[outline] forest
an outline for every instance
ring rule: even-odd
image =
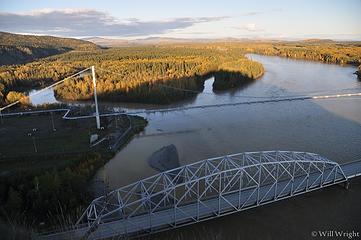
[[[27,105],[26,95],[29,90],[43,87],[60,80],[76,72],[93,65],[96,69],[98,98],[114,101],[153,103],[165,104],[193,96],[197,93],[190,91],[178,91],[173,88],[179,88],[197,91],[202,90],[204,81],[210,74],[216,78],[212,89],[219,91],[244,85],[262,76],[265,70],[262,65],[245,57],[246,53],[253,53],[339,64],[351,64],[357,66],[359,79],[361,70],[361,44],[357,42],[340,42],[311,40],[294,42],[266,41],[241,41],[227,42],[223,41],[203,43],[182,43],[163,45],[136,46],[106,49],[102,49],[93,44],[76,40],[61,40],[51,37],[14,38],[14,36],[0,33],[0,52],[3,60],[0,64],[13,64],[0,66],[0,106],[22,99],[21,104]],[[24,219],[25,216],[36,216],[37,223],[50,218],[49,213],[60,217],[65,209],[75,209],[71,214],[76,214],[76,209],[86,204],[91,197],[83,192],[89,180],[97,169],[111,157],[110,153],[101,150],[87,153],[75,154],[70,157],[60,155],[37,157],[36,161],[63,162],[69,163],[60,167],[48,167],[30,171],[21,170],[11,177],[0,175],[0,200],[6,212],[1,213],[3,217],[8,214],[22,219],[28,223],[29,219]],[[55,89],[56,98],[67,100],[86,100],[92,97],[92,81],[88,72],[76,78],[70,79]],[[142,127],[134,130],[133,135],[142,130],[146,123],[143,122]],[[17,51],[24,52],[29,56],[21,57]],[[24,159],[15,159],[22,163]],[[8,163],[2,161],[2,167]],[[36,52],[48,49],[43,53]]]
[[[2,91],[3,101],[9,103],[15,99],[9,99],[8,95],[10,91],[22,92],[34,88],[39,88],[61,79],[84,68],[94,65],[96,69],[97,79],[97,90],[100,98],[115,101],[124,101],[154,103],[167,103],[182,99],[195,94],[187,92],[178,91],[163,86],[167,86],[192,90],[201,90],[205,76],[220,71],[228,71],[237,72],[240,77],[233,81],[243,81],[249,79],[253,79],[262,75],[264,71],[262,65],[245,58],[242,51],[226,47],[221,47],[217,45],[196,45],[184,46],[175,46],[134,47],[92,51],[84,52],[70,52],[22,65],[4,66],[0,68],[0,83],[4,86]],[[56,98],[70,100],[88,100],[92,95],[92,85],[89,75],[85,74],[79,78],[67,80],[64,84],[55,89]],[[223,80],[223,88],[225,88],[228,82]],[[229,82],[229,87],[235,85]]]
[[[10,233],[16,236],[20,226],[36,230],[49,230],[49,227],[57,227],[61,228],[74,223],[93,197],[92,192],[88,187],[90,181],[98,169],[114,156],[114,151],[109,151],[108,144],[100,144],[93,148],[89,148],[89,134],[95,132],[95,124],[93,119],[87,119],[75,121],[66,121],[61,118],[62,114],[54,114],[53,119],[57,131],[54,131],[49,121],[49,114],[45,113],[38,115],[30,115],[18,117],[11,117],[3,119],[5,124],[1,124],[1,132],[5,135],[11,135],[11,138],[0,138],[0,146],[5,147],[0,150],[0,232]],[[147,123],[144,118],[137,116],[129,116],[133,124],[130,132],[124,136],[120,148],[124,146],[133,136],[143,130]],[[120,130],[114,126],[114,118],[101,118],[102,123],[106,129],[96,133],[106,136]],[[32,133],[36,139],[37,152],[35,152],[30,138],[24,138],[30,129],[38,129]],[[2,229],[3,222],[15,228],[6,227]],[[23,236],[14,239],[25,239]],[[124,117],[118,117],[120,121]]]
[[[179,43],[162,45],[136,46],[106,49],[89,49],[85,51],[73,51],[48,57],[25,64],[4,66],[0,67],[0,104],[10,103],[23,95],[14,92],[26,93],[29,89],[40,88],[63,78],[69,75],[92,65],[96,66],[97,82],[97,89],[100,98],[112,101],[155,103],[165,104],[189,97],[194,96],[192,92],[177,91],[173,88],[181,88],[198,91],[202,90],[204,79],[211,74],[215,76],[214,90],[222,90],[236,86],[261,76],[264,70],[262,65],[246,58],[245,53],[254,53],[325,62],[339,64],[351,64],[357,66],[361,65],[361,44],[357,42],[336,42],[329,40],[306,40],[285,42],[277,41],[240,41],[226,42],[222,41],[203,43]],[[88,100],[92,94],[92,86],[89,75],[84,74],[82,77],[70,80],[55,89],[56,98],[66,100]]]
[[[36,36],[15,34],[3,32],[0,32],[0,65],[22,64],[28,62],[41,58],[66,52],[73,50],[82,51],[86,51],[96,49],[99,47],[92,43],[86,41],[75,39],[54,37],[50,36]]]
[[[345,64],[349,64],[357,66],[361,64],[361,42],[338,42],[330,40],[316,40],[309,39],[311,40],[282,42],[283,41],[263,42],[246,42],[239,44],[245,51],[255,53],[266,55],[273,55],[291,58],[325,62],[326,63]]]

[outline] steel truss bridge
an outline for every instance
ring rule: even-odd
[[[343,183],[347,184],[349,179],[361,175],[361,160],[341,165],[317,154],[304,152],[282,151],[266,151],[262,152],[246,152],[208,159],[166,171],[112,191],[104,196],[94,199],[78,221],[75,229],[39,236],[43,239],[100,239],[117,236],[132,236],[152,233],[191,224],[229,214],[260,206],[337,184]]]

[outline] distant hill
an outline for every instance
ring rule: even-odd
[[[230,38],[232,37],[226,38],[181,38],[159,37],[151,37],[140,39],[135,39],[131,40],[111,38],[91,37],[82,39],[93,43],[103,47],[121,47],[130,46],[153,45],[163,45],[172,44],[195,43],[204,43],[227,42],[246,42],[250,43],[261,42],[271,43],[280,42],[288,42],[284,41],[275,39],[266,39],[258,38],[260,39],[238,38]],[[325,40],[325,41],[317,39],[304,40],[306,41],[301,40],[300,42],[305,43],[312,43],[332,42],[332,40]],[[289,42],[295,42],[295,40]]]
[[[91,37],[82,39],[93,43],[100,46],[105,47],[122,47],[131,46],[154,45],[165,45],[191,43],[210,43],[229,42],[236,43],[234,42],[251,43],[279,43],[290,44],[292,45],[296,43],[302,45],[315,45],[332,44],[347,45],[351,44],[355,46],[360,46],[360,41],[340,41],[329,39],[281,39],[259,38],[216,38],[180,38],[158,37],[150,37],[146,38],[129,40],[124,39],[112,38],[94,37]]]
[[[62,53],[73,50],[78,50],[83,51],[96,49],[99,47],[95,44],[87,41],[75,39],[67,38],[63,38],[48,36],[40,36],[24,35],[0,32],[0,65],[20,64],[36,60],[37,59],[53,55]]]
[[[226,39],[192,39],[176,38],[156,37],[152,37],[141,39],[128,40],[122,39],[95,37],[91,37],[89,38],[84,38],[84,40],[91,42],[100,46],[107,47],[121,47],[126,46],[149,45],[167,44],[186,43],[201,43],[201,42],[205,43],[209,42],[226,41],[237,41],[240,39],[230,39],[232,38]]]
[[[105,47],[116,47],[127,46],[132,45],[131,41],[126,40],[122,39],[110,39],[98,37],[90,37],[88,38],[84,38],[82,39],[93,43],[100,46]]]

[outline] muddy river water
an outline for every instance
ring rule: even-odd
[[[149,158],[167,146],[172,145],[172,152],[177,152],[176,161],[168,166],[183,165],[207,158],[246,151],[279,150],[288,150],[314,152],[340,163],[361,159],[361,97],[335,99],[294,101],[218,107],[147,114],[142,115],[150,122],[143,132],[136,136],[101,169],[97,173],[94,182],[105,181],[112,190],[157,173],[157,168],[149,164]],[[198,224],[150,236],[153,239],[321,239],[318,234],[327,231],[361,232],[361,180],[353,180],[350,190],[337,186],[265,206]],[[357,68],[350,66],[343,66],[251,54],[247,56],[264,64],[266,72],[263,77],[246,86],[222,92],[212,92],[213,78],[206,80],[203,92],[192,99],[175,104],[175,106],[194,106],[223,103],[231,103],[289,96],[308,95],[322,95],[355,92],[361,92],[361,83],[354,74]],[[145,108],[149,107],[130,104],[108,104],[115,107],[131,110],[135,107]],[[47,97],[49,101],[54,101],[52,93]]]
[[[157,173],[155,169],[150,166],[148,160],[152,154],[163,147],[172,144],[176,146],[179,157],[179,164],[183,165],[207,158],[246,151],[279,150],[288,150],[314,152],[341,163],[361,158],[361,97],[325,100],[312,100],[231,106],[147,114],[142,115],[150,122],[144,132],[137,136],[98,172],[98,178],[106,178],[111,188],[116,188]],[[325,95],[331,93],[361,92],[361,83],[353,73],[357,68],[350,66],[343,66],[275,57],[255,55],[248,55],[254,60],[261,62],[266,70],[265,75],[261,78],[246,86],[228,91],[214,93],[212,89],[213,78],[206,80],[203,92],[193,99],[178,103],[177,106],[194,106],[223,103],[230,103],[286,96],[311,95]]]

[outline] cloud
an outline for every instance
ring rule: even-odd
[[[228,18],[227,16],[213,17],[187,18],[189,17],[155,21],[142,21],[136,18],[120,19],[114,17],[104,12],[90,9],[63,9],[59,10],[47,9],[42,9],[27,13],[22,14],[14,13],[10,13],[0,12],[0,30],[4,31],[37,34],[54,34],[64,36],[121,36],[125,37],[130,36],[137,36],[166,33],[178,29],[183,29],[199,23],[218,21]]]
[[[262,11],[253,11],[251,12],[247,12],[240,15],[243,16],[252,16],[264,14],[266,13]]]
[[[234,27],[239,30],[244,30],[250,32],[261,32],[265,30],[259,27],[254,23],[247,23],[249,24],[245,24],[238,27]]]
[[[277,13],[283,12],[283,9],[281,8],[276,8],[272,9],[263,11],[254,11],[244,12],[238,15],[239,16],[252,16],[268,14]]]
[[[280,13],[283,12],[283,8],[274,8],[273,10],[272,8],[270,12],[276,13]]]

